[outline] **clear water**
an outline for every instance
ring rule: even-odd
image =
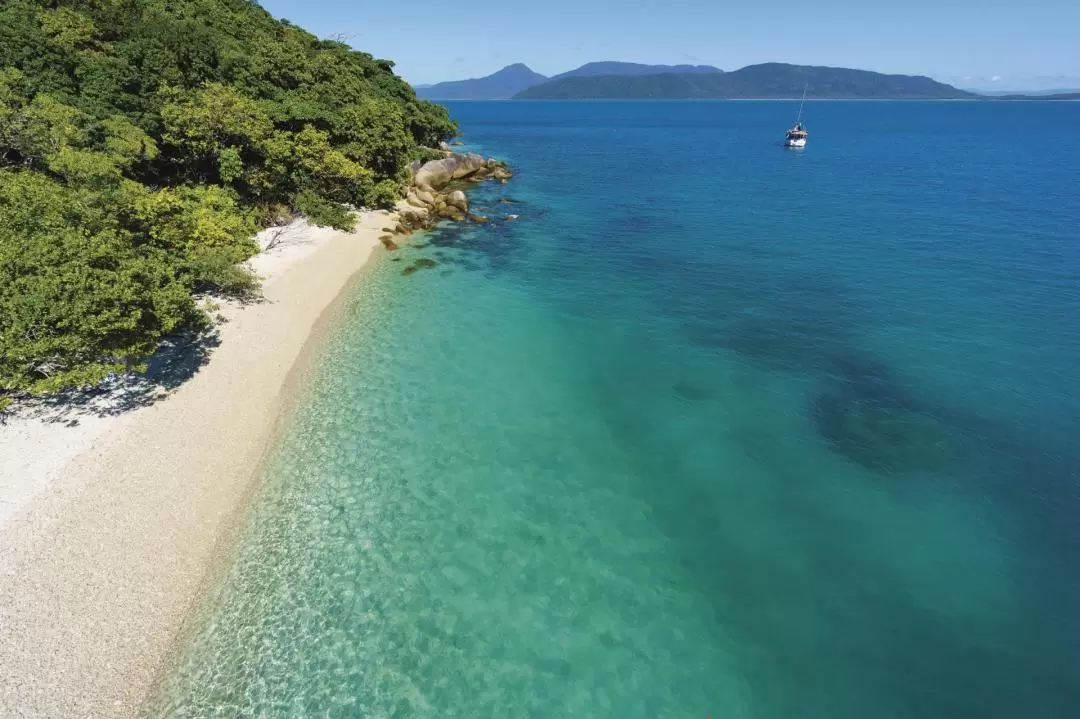
[[[719,103],[462,103],[452,107],[473,147],[507,158],[519,172],[511,185],[483,185],[472,196],[492,224],[446,229],[378,264],[352,293],[281,442],[227,575],[201,611],[145,713],[176,716],[493,717],[695,717],[777,719],[1039,718],[1080,716],[1080,194],[1077,103],[810,103],[811,142],[802,153],[778,146],[795,107],[788,102]],[[406,277],[400,270],[419,256],[441,263]]]

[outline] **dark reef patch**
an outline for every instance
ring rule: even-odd
[[[833,358],[842,357],[852,351],[849,337],[837,327],[821,323],[811,318],[787,317],[763,317],[752,316],[732,320],[722,325],[715,322],[697,322],[689,325],[686,331],[689,342],[698,347],[731,351],[752,365],[770,370],[809,372],[828,372]]]
[[[439,264],[437,261],[429,258],[421,258],[416,260],[413,264],[403,269],[402,274],[407,276],[411,275],[420,270],[434,267]]]
[[[705,401],[712,396],[712,392],[708,389],[698,384],[685,380],[678,380],[672,384],[672,389],[675,395],[685,400],[693,402]]]
[[[946,469],[960,457],[958,444],[949,428],[931,414],[910,408],[886,393],[861,393],[853,387],[823,391],[812,400],[809,412],[815,428],[831,449],[859,465],[880,473],[899,474],[922,471],[936,472]]]

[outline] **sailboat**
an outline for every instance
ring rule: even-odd
[[[785,146],[793,148],[804,148],[806,145],[808,133],[801,122],[801,117],[805,100],[807,85],[804,85],[804,89],[800,105],[796,123],[792,128],[787,131],[785,139]]]

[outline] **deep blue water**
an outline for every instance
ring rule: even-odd
[[[354,288],[283,437],[229,571],[201,609],[147,713],[436,717],[723,717],[852,719],[1074,717],[1080,714],[1080,164],[1074,150],[1080,103],[808,102],[809,148],[796,152],[779,146],[796,106],[784,102],[605,103],[453,103],[469,148],[506,158],[518,173],[510,185],[483,184],[472,192],[474,208],[492,223],[445,228],[381,261]],[[400,270],[420,256],[439,266],[406,276]]]

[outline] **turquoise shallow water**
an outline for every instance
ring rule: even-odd
[[[227,573],[201,607],[145,713],[176,716],[896,718],[923,717],[1075,717],[1080,711],[1080,451],[1080,161],[1067,149],[1080,123],[1080,103],[810,103],[808,150],[786,152],[777,141],[795,109],[789,102],[721,103],[461,103],[452,108],[473,147],[507,158],[519,172],[511,185],[484,185],[472,194],[491,225],[448,228],[376,265],[351,293],[271,463]],[[403,277],[400,269],[418,256],[440,265]]]

